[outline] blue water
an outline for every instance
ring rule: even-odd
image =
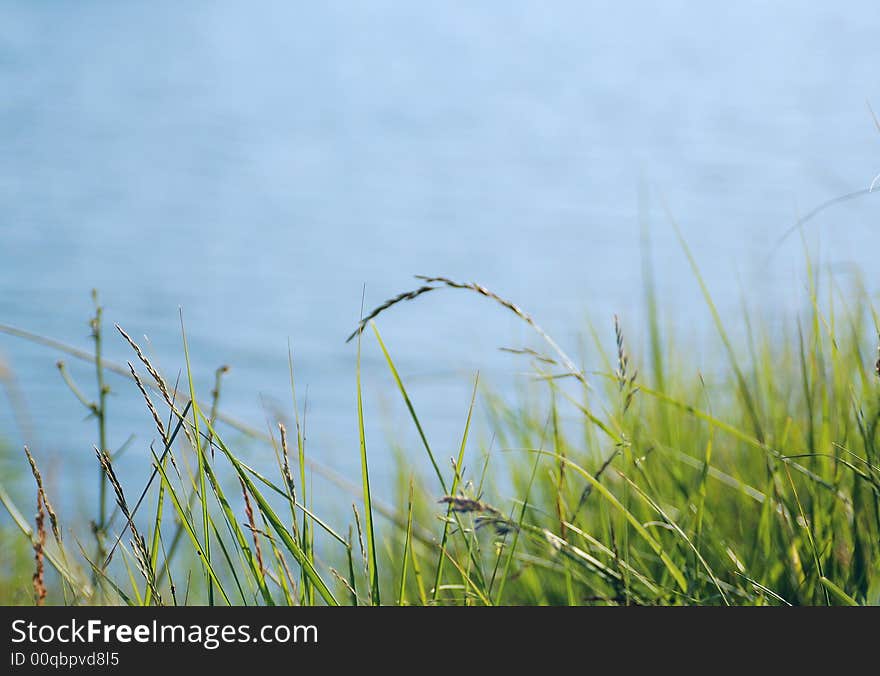
[[[585,3],[200,3],[2,3],[0,10],[0,321],[88,348],[89,291],[99,288],[109,324],[117,321],[142,342],[172,380],[183,366],[178,308],[183,310],[197,380],[206,396],[216,366],[229,364],[222,409],[263,429],[276,406],[290,411],[286,344],[294,346],[300,400],[308,399],[309,454],[351,477],[358,477],[354,347],[343,342],[358,318],[363,291],[367,308],[414,285],[411,274],[438,274],[480,282],[526,307],[572,354],[581,356],[578,337],[592,321],[612,346],[610,316],[619,312],[635,341],[642,331],[639,222],[648,223],[666,327],[688,338],[708,329],[708,315],[661,204],[676,216],[734,333],[741,302],[777,318],[794,317],[803,306],[803,253],[795,236],[768,260],[765,253],[797,216],[826,199],[866,187],[880,170],[880,139],[865,102],[880,110],[877,39],[880,21],[875,3],[637,3],[616,1]],[[534,343],[527,329],[499,308],[459,292],[443,291],[388,313],[379,323],[441,458],[457,449],[474,371],[502,393],[515,391],[528,364],[496,348]],[[0,395],[0,428],[15,446],[27,440],[51,466],[51,479],[84,501],[94,494],[94,424],[60,381],[53,351],[0,334],[0,352],[24,395],[35,432],[17,427],[6,394]],[[825,263],[861,268],[873,292],[879,200],[872,195],[828,210],[805,227],[807,241]],[[388,437],[398,437],[420,468],[421,451],[371,335],[364,342],[364,376],[373,474],[386,483],[392,474]],[[150,421],[131,383],[111,377],[111,442],[138,435],[123,461],[129,477],[143,475]],[[120,339],[109,335],[107,357],[123,362],[132,356]],[[80,387],[92,392],[89,366],[70,363]],[[269,452],[253,449],[257,462],[271,462]]]

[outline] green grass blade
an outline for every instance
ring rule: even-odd
[[[305,554],[297,542],[293,539],[289,530],[279,518],[263,494],[259,491],[242,464],[215,433],[215,440],[220,450],[232,465],[238,475],[245,484],[249,493],[253,496],[259,507],[260,511],[275,531],[283,545],[294,557],[300,566],[304,568],[311,582],[324,600],[329,605],[338,605],[337,601],[309,558]],[[210,426],[206,417],[202,415],[203,421]]]
[[[474,385],[458,456],[455,466],[455,470],[450,495],[454,496],[458,490],[464,458],[479,381],[479,373],[474,379]],[[456,516],[453,512],[451,502],[448,507],[439,549],[445,553],[448,538],[451,516]],[[436,600],[442,580],[443,564],[446,557],[439,556],[433,586],[432,601]],[[464,532],[459,523],[459,532]],[[473,561],[475,565],[479,562]]]
[[[170,481],[168,476],[156,453],[152,451],[152,456],[162,482],[165,485],[179,519],[194,548],[207,575],[220,592],[227,605],[232,605],[221,583],[210,562],[204,555],[204,549],[187,514],[187,508],[180,500]]]
[[[288,364],[289,378],[296,431],[296,437],[300,477],[300,501],[303,506],[308,505],[306,473],[305,438],[303,427],[304,423],[300,418],[295,385],[293,354],[288,342]],[[312,545],[312,534],[309,522],[309,513],[306,509],[302,512],[302,524],[300,530],[300,543],[306,557],[314,564],[314,555]],[[314,593],[307,576],[303,575],[301,582],[301,588],[304,601],[306,605],[314,605]]]
[[[725,605],[730,605],[730,602],[723,589],[720,581],[709,564],[691,540],[678,524],[667,514],[656,501],[652,498],[640,487],[628,477],[619,472],[618,473],[651,508],[659,514],[662,518],[687,545],[692,551],[711,579]]]
[[[411,478],[409,486],[409,494],[407,514],[407,523],[402,557],[401,558],[401,569],[398,599],[398,606],[406,605],[406,587],[408,564],[412,542],[413,499],[414,484]]]
[[[380,605],[380,595],[376,549],[373,522],[373,516],[366,444],[363,405],[363,396],[361,380],[361,333],[357,338],[356,383],[357,391],[357,416],[360,456],[364,502],[368,563],[369,586],[373,605]]]
[[[828,592],[843,605],[850,606],[858,606],[859,604],[841,588],[832,581],[824,576],[820,576],[820,581]]]
[[[182,311],[181,308],[180,313],[180,320],[190,400],[192,404],[193,428],[193,436],[196,446],[195,450],[198,458],[198,470],[199,498],[202,508],[202,518],[205,560],[209,565],[211,561],[210,531],[207,495],[205,489],[205,466],[208,462],[202,445],[199,430],[199,419],[201,414],[199,405],[195,395],[195,389]],[[208,604],[213,606],[213,589],[211,577],[206,580],[208,587]]]
[[[411,400],[404,385],[397,369],[388,351],[374,322],[371,321],[370,324],[388,365],[389,369],[402,396],[411,417],[416,427],[421,440],[444,493],[449,494],[447,486],[415,410]]]
[[[759,441],[763,442],[765,437],[754,399],[740,366],[731,342],[724,326],[722,320],[694,257],[676,221],[666,206],[667,215],[672,224],[678,239],[700,288],[720,336],[736,378],[737,384],[753,426],[755,434]]]
[[[164,500],[164,485],[160,484],[158,491],[157,504],[153,527],[153,535],[150,550],[150,566],[153,571],[157,570],[160,546],[162,515]],[[151,584],[146,584],[144,605],[150,605],[152,598],[152,594],[153,590]]]
[[[226,563],[238,591],[242,604],[246,606],[249,605],[248,598],[242,586],[238,571],[238,567],[234,562],[230,553],[215,523],[211,521],[211,528],[216,537],[216,542]],[[249,589],[253,590],[252,585]]]
[[[624,506],[610,490],[589,472],[570,459],[564,459],[568,466],[583,477],[606,502],[625,517],[639,535],[651,549],[660,559],[681,590],[686,593],[688,589],[686,578],[657,540],[651,535],[636,516]],[[536,449],[529,452],[551,457],[557,460],[561,460],[557,454],[544,450]]]
[[[224,493],[210,464],[206,463],[203,466],[213,492],[222,510],[227,526],[233,537],[248,567],[252,579],[256,582],[265,603],[270,606],[276,605],[267,586],[263,572],[260,568],[255,554],[251,549],[248,539],[242,529]],[[220,542],[220,546],[225,546]]]

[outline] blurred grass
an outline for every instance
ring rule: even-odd
[[[877,320],[868,296],[860,286],[845,291],[819,278],[808,259],[807,312],[794,325],[775,329],[753,318],[723,317],[715,307],[694,259],[687,253],[721,341],[706,373],[700,371],[687,350],[662,333],[653,283],[646,279],[647,333],[635,345],[648,344],[646,356],[631,351],[626,328],[617,318],[595,334],[598,371],[585,374],[524,310],[482,286],[436,277],[380,306],[358,329],[369,327],[418,436],[431,473],[412,477],[411,460],[399,455],[399,485],[392,506],[371,497],[360,373],[355,374],[359,408],[351,413],[360,430],[361,487],[339,486],[340,495],[355,502],[355,517],[342,525],[313,512],[306,501],[307,458],[293,389],[297,453],[289,454],[283,428],[275,467],[250,467],[218,428],[219,373],[212,404],[200,403],[189,372],[184,393],[173,393],[133,342],[132,373],[145,372],[143,395],[157,425],[156,440],[140,486],[121,486],[112,471],[113,453],[107,455],[101,481],[114,488],[117,507],[103,506],[93,544],[47,537],[49,603],[210,604],[414,604],[795,605],[880,603],[880,462],[876,437],[880,418],[880,380],[876,372]],[[516,352],[528,362],[533,381],[518,404],[475,384],[473,400],[462,402],[462,439],[459,454],[445,467],[437,460],[420,420],[431,413],[418,410],[376,324],[397,302],[444,289],[476,294],[521,318],[535,330],[537,344]],[[0,602],[32,603],[34,490],[24,488],[25,459],[6,447],[4,459],[19,475],[4,473],[3,503],[13,518],[1,529]],[[470,439],[471,415],[478,404],[488,412],[492,439]],[[727,333],[734,322],[742,322],[748,334],[744,351]],[[153,473],[157,479],[144,501],[132,501]],[[96,444],[106,448],[103,419]],[[98,392],[105,393],[99,366]]]

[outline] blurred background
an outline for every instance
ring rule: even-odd
[[[652,259],[665,330],[694,345],[713,328],[663,203],[681,226],[724,318],[736,336],[744,306],[777,322],[794,318],[805,303],[804,249],[798,234],[772,247],[797,218],[827,199],[866,188],[880,169],[880,138],[865,101],[880,110],[877,6],[867,0],[838,4],[793,2],[615,2],[231,3],[3,2],[0,9],[0,321],[89,350],[90,289],[97,288],[105,309],[107,358],[123,363],[133,355],[111,328],[118,321],[174,380],[184,366],[178,309],[182,307],[197,384],[207,398],[217,366],[229,364],[220,408],[261,430],[280,411],[291,414],[286,350],[293,349],[300,405],[307,400],[308,454],[352,478],[359,476],[354,345],[343,342],[365,308],[417,285],[412,274],[442,275],[483,284],[524,307],[572,354],[591,363],[590,325],[613,348],[612,314],[620,315],[638,362],[644,330],[643,256]],[[470,294],[443,290],[384,314],[378,322],[440,458],[457,451],[475,371],[494,391],[513,396],[529,364],[496,348],[534,344],[534,337],[516,318]],[[65,502],[91,504],[96,487],[95,426],[57,374],[57,351],[0,333],[7,388],[0,396],[0,431],[21,470],[20,444],[30,443]],[[875,292],[877,196],[866,195],[826,210],[802,229],[816,260],[844,275],[861,269]],[[421,464],[423,455],[371,333],[365,336],[363,357],[370,457],[377,482],[391,480],[393,442]],[[120,473],[143,478],[153,428],[134,385],[109,375],[110,446],[117,448],[135,434]],[[80,388],[94,392],[93,368],[65,357]]]

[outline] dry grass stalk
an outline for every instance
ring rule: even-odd
[[[183,419],[183,416],[176,406],[173,399],[170,394],[166,383],[157,370],[152,364],[135,341],[117,324],[114,324],[117,330],[133,349],[155,382],[165,402],[178,418]],[[188,425],[184,424],[183,429],[185,436],[193,449],[197,448],[196,442]]]
[[[130,510],[122,488],[113,468],[111,458],[108,452],[99,450],[96,446],[95,450],[100,464],[111,485],[114,490],[117,502],[124,515],[130,522],[131,518]]]
[[[346,342],[349,342],[364,330],[370,321],[389,308],[401,302],[415,299],[425,293],[435,290],[440,287],[430,285],[423,285],[417,289],[399,294],[396,296],[387,300],[375,308],[365,317],[360,321],[356,329],[347,337]]]
[[[130,361],[127,363],[133,378],[145,401],[148,408],[151,413],[159,433],[163,441],[167,443],[168,438],[166,432],[165,427],[156,409],[141,380]]]
[[[504,516],[499,510],[488,504],[475,499],[462,496],[444,496],[438,502],[448,504],[453,511],[461,513],[471,513],[473,512],[498,516]]]
[[[214,427],[218,413],[222,380],[223,375],[229,372],[230,368],[228,365],[222,365],[215,370],[215,384],[211,391],[210,424],[207,436],[207,445],[211,451],[211,457],[213,461],[215,456],[214,433]]]
[[[161,598],[155,583],[155,576],[151,566],[150,557],[144,537],[140,534],[132,518],[132,514],[122,487],[113,468],[110,454],[95,447],[95,451],[102,469],[115,493],[117,504],[125,517],[133,538],[131,542],[133,551],[140,570],[152,591],[157,605],[161,605]]]
[[[552,365],[558,365],[557,361],[530,348],[518,348],[500,347],[500,351],[511,353],[511,354],[531,356],[540,362]]]
[[[525,322],[547,342],[560,359],[565,368],[584,385],[589,386],[584,373],[576,367],[574,363],[549,334],[544,331],[530,315],[517,305],[493,292],[484,286],[473,282],[464,283],[440,276],[435,277],[416,275],[416,279],[423,281],[424,285],[411,291],[402,293],[386,301],[372,310],[369,314],[358,323],[357,328],[347,337],[346,342],[350,341],[364,330],[370,321],[386,310],[403,301],[412,300],[428,292],[443,288],[451,288],[472,291],[499,304],[513,313]]]
[[[283,571],[283,573],[290,590],[292,599],[297,598],[298,594],[297,590],[298,586],[294,578],[286,559],[285,558],[277,547],[273,546],[273,551],[275,555],[276,559]],[[268,528],[268,527],[264,516],[264,528]],[[271,542],[271,536],[268,536]]]
[[[295,502],[295,487],[290,467],[289,458],[289,450],[288,446],[286,428],[284,424],[279,421],[278,426],[280,434],[280,440],[282,451],[282,470],[284,478],[292,498]]]
[[[239,478],[240,483],[244,500],[245,512],[250,530],[251,530],[255,550],[255,554],[261,574],[265,576],[266,570],[263,561],[262,553],[258,535],[259,532],[256,526],[253,509],[246,486],[243,480]]]
[[[49,517],[51,527],[55,538],[58,543],[62,542],[61,534],[57,516],[45,492],[41,475],[33,457],[30,452],[28,447],[24,445],[24,450],[37,486],[38,492],[38,502],[41,501]]]
[[[371,598],[371,589],[369,589],[371,581],[368,564],[369,560],[367,555],[359,513],[355,504],[353,502],[352,507],[354,514],[361,554],[364,566],[365,579],[367,580],[368,588],[368,592],[367,596]]]
[[[116,329],[129,344],[152,377],[166,402],[172,406],[172,400],[169,394],[166,383],[135,341],[117,324],[115,324]]]
[[[635,386],[635,381],[638,374],[637,368],[630,376],[628,370],[629,362],[629,358],[625,348],[623,332],[620,324],[619,317],[615,314],[613,318],[618,360],[618,367],[615,373],[620,393],[626,391],[624,399],[623,410],[624,413],[628,410],[635,394],[637,393],[639,388]]]
[[[211,420],[216,419],[220,397],[222,376],[226,374],[230,371],[230,367],[227,365],[222,365],[215,370],[215,384],[211,391],[212,404],[211,409]]]
[[[493,527],[497,534],[503,535],[519,529],[518,525],[504,515],[501,511],[489,504],[479,500],[460,495],[458,496],[444,496],[438,502],[449,505],[452,511],[459,513],[470,513],[477,514],[474,520],[474,526],[476,530],[488,525]]]
[[[37,538],[33,545],[35,554],[35,572],[32,578],[35,596],[35,602],[37,606],[43,605],[47,594],[44,577],[44,549],[46,541],[46,533],[44,521],[46,511],[44,507],[44,495],[41,488],[37,493],[37,512],[35,521]]]
[[[356,591],[351,585],[349,581],[341,574],[334,568],[330,567],[330,572],[346,589],[353,598],[358,598]]]
[[[577,507],[573,513],[573,517],[577,515],[580,511],[592,492],[593,488],[593,484],[588,484],[583,491],[579,500]],[[598,481],[619,453],[619,450],[615,450],[603,463],[593,477]]]
[[[289,492],[292,512],[291,529],[295,538],[299,540],[299,528],[295,517],[296,495],[296,490],[290,467],[288,446],[286,428],[284,424],[279,422],[280,441],[282,450],[282,474]]]

